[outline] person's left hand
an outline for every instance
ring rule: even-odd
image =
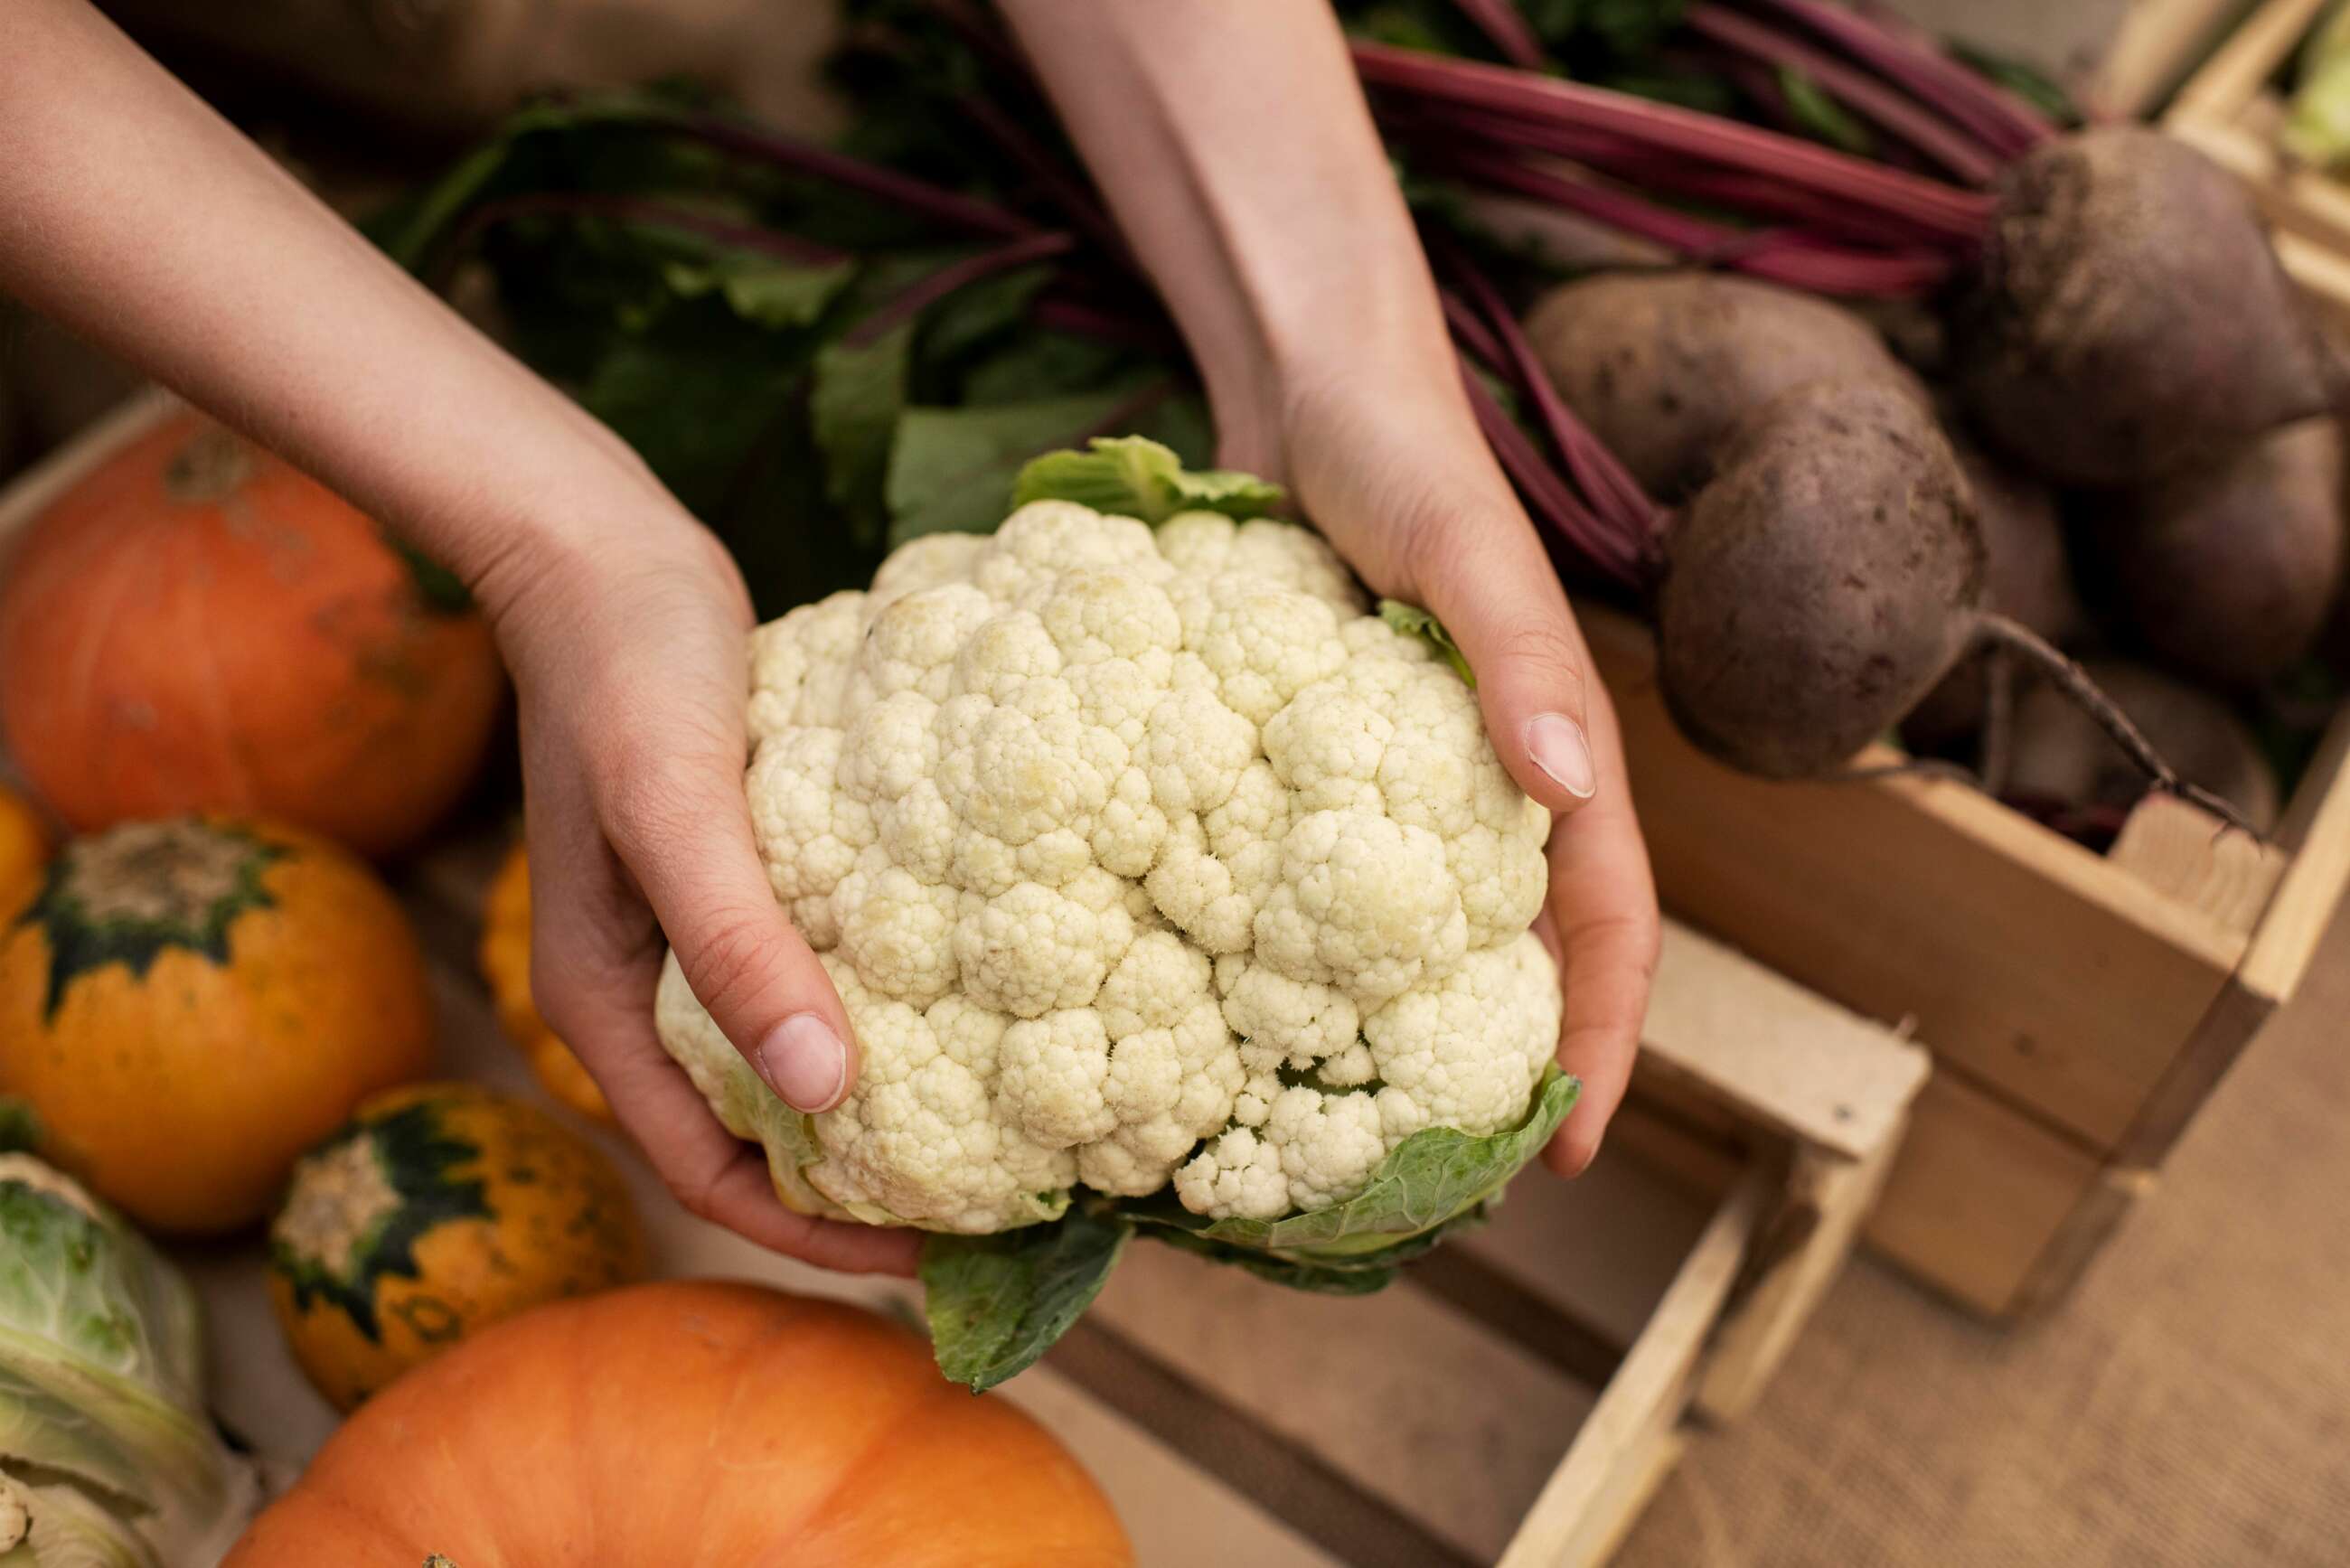
[[[1502,761],[1526,793],[1554,811],[1547,909],[1537,928],[1560,961],[1565,1005],[1557,1060],[1584,1083],[1579,1102],[1544,1155],[1553,1170],[1570,1177],[1588,1167],[1623,1096],[1633,1065],[1659,944],[1659,911],[1612,709],[1544,545],[1479,432],[1441,344],[1412,366],[1333,365],[1287,379],[1268,419],[1219,410],[1223,465],[1284,480],[1301,508],[1374,591],[1430,609],[1455,639],[1474,671],[1488,732]]]

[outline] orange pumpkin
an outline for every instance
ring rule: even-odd
[[[37,881],[36,874],[49,857],[48,836],[43,822],[29,804],[14,792],[0,785],[0,916],[5,916]]]
[[[374,1397],[328,1441],[296,1488],[262,1515],[223,1568],[408,1568],[437,1553],[458,1564],[591,1564],[608,1568],[1110,1568],[1133,1560],[1109,1504],[1076,1461],[1027,1417],[995,1396],[973,1397],[940,1377],[917,1336],[866,1311],[741,1283],[665,1282],[539,1307],[468,1339]]]
[[[367,517],[294,468],[191,412],[172,415],[99,464],[32,524],[0,584],[0,733],[34,791],[76,830],[198,811],[255,812],[303,826],[370,856],[410,846],[450,806],[474,775],[496,719],[504,683],[487,627],[448,576],[395,550]]]
[[[44,1155],[150,1228],[184,1234],[225,1231],[262,1218],[298,1156],[341,1123],[366,1094],[421,1075],[430,1067],[432,1018],[421,951],[396,902],[361,863],[319,837],[276,826],[215,818],[130,824],[68,842],[0,942],[0,1100],[16,1098],[34,1113]]]
[[[542,1087],[559,1102],[586,1116],[606,1121],[613,1120],[608,1104],[594,1079],[536,1010],[531,990],[531,902],[526,854],[518,844],[510,852],[491,883],[485,900],[478,961],[482,973],[490,989],[501,1027],[512,1042],[523,1051]]]

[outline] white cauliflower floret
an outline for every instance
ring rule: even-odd
[[[936,535],[894,552],[867,593],[838,594],[761,628],[752,640],[750,802],[756,840],[777,899],[825,958],[858,1043],[860,1072],[841,1106],[811,1117],[783,1106],[719,1033],[671,960],[657,997],[658,1031],[732,1132],[764,1144],[780,1196],[805,1211],[981,1233],[1053,1218],[1076,1184],[1124,1198],[1170,1189],[1195,1214],[1263,1220],[1345,1200],[1413,1132],[1439,1125],[1485,1135],[1520,1120],[1555,1044],[1560,1002],[1551,960],[1525,929],[1542,905],[1547,813],[1519,792],[1485,742],[1474,694],[1423,644],[1380,621],[1326,542],[1290,523],[1182,512],[1157,528],[1061,501],[1024,505],[993,537]]]

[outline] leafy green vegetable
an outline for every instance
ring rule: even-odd
[[[825,458],[827,495],[847,512],[861,538],[873,539],[881,535],[880,500],[894,439],[906,400],[914,326],[906,322],[868,341],[853,335],[826,344],[816,355],[810,405],[816,443]]]
[[[948,1377],[983,1392],[1033,1365],[1097,1296],[1128,1239],[1139,1233],[1295,1289],[1345,1295],[1373,1293],[1393,1282],[1400,1266],[1460,1229],[1480,1223],[1508,1182],[1555,1134],[1579,1096],[1579,1080],[1549,1067],[1518,1125],[1482,1137],[1438,1127],[1414,1134],[1390,1152],[1357,1196],[1325,1209],[1271,1220],[1208,1220],[1190,1212],[1164,1194],[1129,1203],[1085,1195],[1057,1221],[984,1237],[934,1235],[926,1240],[920,1268],[938,1364]]]
[[[1794,67],[1782,66],[1776,73],[1776,80],[1786,107],[1798,127],[1819,141],[1856,156],[1867,156],[1875,143],[1868,128],[1823,88],[1810,75]]]
[[[891,546],[933,532],[989,532],[1003,521],[1017,474],[1037,454],[1082,438],[1132,398],[1132,388],[1113,387],[1100,391],[975,408],[911,409],[901,419],[891,452],[887,486]]]
[[[202,1337],[196,1299],[183,1280],[126,1222],[37,1159],[22,1154],[0,1156],[0,1488],[13,1487],[33,1520],[29,1561],[46,1568],[125,1563],[143,1568],[215,1560],[254,1501],[253,1477],[217,1438],[202,1407]]]
[[[1470,664],[1449,632],[1430,611],[1394,599],[1381,599],[1378,611],[1385,623],[1399,633],[1426,640],[1443,656],[1466,684],[1474,689],[1478,683]]]
[[[1262,515],[1277,506],[1285,496],[1282,488],[1246,473],[1219,470],[1186,470],[1179,454],[1159,441],[1138,436],[1093,438],[1087,452],[1061,451],[1035,458],[1020,471],[1012,494],[1014,507],[1045,498],[1075,502],[1104,513],[1135,517],[1154,524],[1187,509],[1211,511],[1243,519]]]
[[[1075,1323],[1101,1290],[1133,1231],[1131,1224],[1113,1212],[1077,1204],[1059,1221],[983,1237],[933,1235],[926,1241],[920,1266],[937,1363],[946,1376],[981,1393],[1029,1366]]]
[[[854,263],[843,262],[822,265],[796,265],[760,253],[723,250],[701,262],[673,261],[663,265],[660,275],[671,290],[681,298],[694,298],[716,290],[738,317],[756,325],[779,328],[803,327],[816,322],[855,274]]]

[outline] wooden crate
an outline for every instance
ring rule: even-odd
[[[1832,784],[1771,784],[1706,760],[1680,737],[1662,705],[1648,632],[1619,614],[1588,607],[1585,627],[1624,724],[1636,795],[1668,910],[1858,1012],[1910,1026],[1938,1059],[1867,1237],[1885,1253],[1972,1310],[2018,1317],[2064,1293],[2139,1193],[2180,1131],[2267,1015],[2293,993],[2350,874],[2350,787],[2342,781],[2350,716],[2338,716],[2272,845],[2259,845],[2173,798],[2149,799],[2135,811],[2112,853],[2099,857],[1960,784],[1909,776]]]
[[[1603,1563],[1679,1454],[1692,1424],[1734,1417],[1754,1400],[1843,1262],[1887,1172],[1930,1064],[1923,1049],[1687,929],[1669,928],[1634,1091],[1595,1169],[1572,1185],[1529,1174],[1490,1225],[1414,1264],[1395,1290],[1356,1301],[1296,1294],[1156,1245],[1138,1244],[1088,1318],[1004,1393],[1051,1426],[1100,1477],[1150,1563],[1555,1567]],[[225,1423],[288,1472],[326,1438],[335,1418],[293,1368],[266,1303],[259,1244],[182,1248],[208,1307],[217,1406]],[[483,892],[505,840],[495,829],[445,845],[403,874],[402,893],[426,945],[445,1072],[536,1095],[524,1062],[502,1038],[473,963]],[[776,1257],[683,1214],[615,1133],[597,1129],[637,1192],[661,1274],[750,1277],[911,1314],[911,1287],[827,1274]],[[153,397],[118,412],[0,494],[0,537],[173,405]]]
[[[1158,1246],[1134,1246],[1098,1303],[1044,1361],[1003,1389],[1058,1433],[1103,1481],[1149,1564],[1547,1567],[1603,1563],[1679,1455],[1693,1423],[1731,1418],[1752,1403],[1848,1252],[1929,1067],[1924,1051],[1678,926],[1668,935],[1639,1083],[1599,1164],[1573,1185],[1529,1173],[1490,1226],[1416,1263],[1388,1293],[1353,1301],[1298,1294]],[[266,1307],[257,1247],[185,1249],[182,1256],[210,1306],[217,1402],[224,1421],[290,1470],[331,1430],[334,1417],[292,1368]],[[535,1094],[521,1057],[502,1039],[473,964],[481,889],[503,844],[494,835],[441,851],[410,874],[402,891],[427,944],[447,1071]],[[646,1211],[660,1273],[752,1277],[909,1314],[918,1303],[910,1286],[830,1275],[777,1258],[681,1213],[616,1135],[601,1131]]]
[[[2327,7],[2328,0],[2262,0],[2179,90],[2164,115],[2163,127],[2241,176],[2274,229],[2279,257],[2338,329],[2350,330],[2350,185],[2326,172],[2297,167],[2281,153],[2275,137],[2286,105],[2272,83]]]
[[[2103,57],[2082,85],[2083,98],[2094,113],[2113,118],[2141,119],[2150,116],[2227,35],[2231,23],[2241,19],[2258,0],[2134,0]]]

